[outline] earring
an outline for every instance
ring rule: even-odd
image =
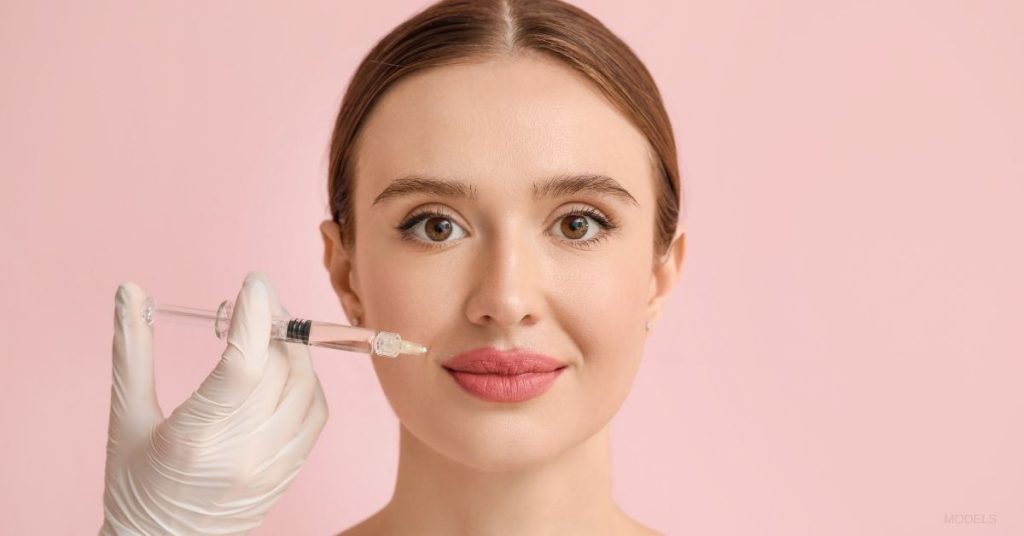
[[[354,317],[352,320],[352,325],[355,326],[359,326],[360,324],[360,320],[358,317]]]
[[[645,327],[646,331],[651,331],[652,327],[650,319],[647,319],[645,323]]]

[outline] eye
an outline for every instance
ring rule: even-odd
[[[465,231],[453,221],[452,216],[441,209],[427,209],[411,215],[396,227],[402,239],[427,248],[438,248],[465,236]],[[564,242],[581,249],[591,249],[599,242],[609,237],[618,228],[618,224],[595,209],[587,207],[574,209],[562,215],[552,227],[557,229],[556,235],[562,236]],[[449,240],[454,234],[456,239]]]
[[[395,228],[400,232],[402,239],[430,248],[442,247],[446,244],[455,240],[446,240],[454,234],[458,238],[465,236],[465,231],[454,222],[450,215],[439,209],[429,209],[413,214]],[[458,228],[462,234],[453,231]]]
[[[589,249],[593,247],[599,242],[607,238],[618,228],[617,224],[597,210],[588,207],[575,209],[561,216],[554,226],[566,239],[572,246],[584,249]]]

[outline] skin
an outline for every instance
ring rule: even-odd
[[[656,324],[662,306],[681,272],[685,242],[681,227],[664,258],[653,259],[656,177],[647,140],[586,78],[553,59],[531,54],[428,69],[404,78],[384,95],[368,118],[356,149],[357,167],[355,195],[356,247],[351,256],[341,246],[339,225],[328,219],[321,224],[325,266],[345,313],[365,326],[396,332],[430,348],[426,357],[372,360],[378,380],[401,424],[398,478],[392,500],[374,515],[341,534],[438,535],[552,535],[657,534],[625,514],[612,500],[608,425],[632,387],[646,341],[645,319]],[[516,404],[485,402],[462,390],[439,364],[460,351],[491,345],[502,349],[525,348],[555,357],[568,365],[554,385],[540,397]],[[532,184],[559,174],[587,172],[611,176],[637,200],[635,205],[601,193],[581,192],[558,198],[533,199]],[[374,199],[396,178],[409,174],[458,179],[475,185],[477,200],[418,193],[373,204]],[[401,238],[396,227],[417,210],[440,207],[449,217],[450,235],[430,233],[431,219],[413,226],[414,240],[442,245],[435,250]],[[573,208],[592,208],[618,223],[610,232],[588,217],[586,238],[611,233],[586,250],[564,222]]]

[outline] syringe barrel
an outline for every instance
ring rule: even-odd
[[[271,338],[291,342],[342,350],[366,353],[384,357],[397,358],[399,354],[422,355],[428,350],[422,345],[402,340],[399,334],[392,332],[375,330],[368,328],[313,321],[297,318],[273,317],[271,324]],[[147,323],[153,324],[155,317],[158,313],[167,313],[178,322],[191,323],[208,327],[212,320],[215,335],[222,340],[228,337],[234,305],[231,300],[224,300],[215,311],[210,311],[186,307],[162,304],[158,306],[154,298],[149,298],[143,308],[143,317]]]
[[[291,342],[334,349],[366,353],[378,356],[396,358],[404,349],[400,336],[395,333],[353,326],[313,321],[299,318],[273,317],[271,328],[271,338]],[[226,300],[219,306],[214,330],[220,338],[225,339],[230,329],[230,321],[233,305],[230,300]]]

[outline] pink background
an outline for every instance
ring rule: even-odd
[[[630,44],[653,72],[674,121],[690,213],[684,274],[651,341],[633,391],[613,425],[614,493],[626,511],[665,534],[863,535],[1024,534],[1024,341],[1024,239],[1024,3],[1007,0],[823,2],[813,1],[618,2],[578,1]],[[94,2],[7,0],[0,7],[0,236],[3,264],[0,526],[2,534],[91,534],[99,527],[109,397],[113,299],[117,283],[128,279],[168,302],[209,308],[235,295],[247,270],[266,270],[292,313],[325,320],[344,320],[323,268],[317,224],[326,216],[326,149],[339,100],[357,62],[379,38],[426,2]],[[333,416],[299,477],[255,534],[332,535],[374,512],[389,499],[396,471],[397,424],[366,358],[314,348],[313,355]],[[187,327],[158,328],[156,350],[159,396],[166,414],[190,394],[219,358],[223,343]]]

